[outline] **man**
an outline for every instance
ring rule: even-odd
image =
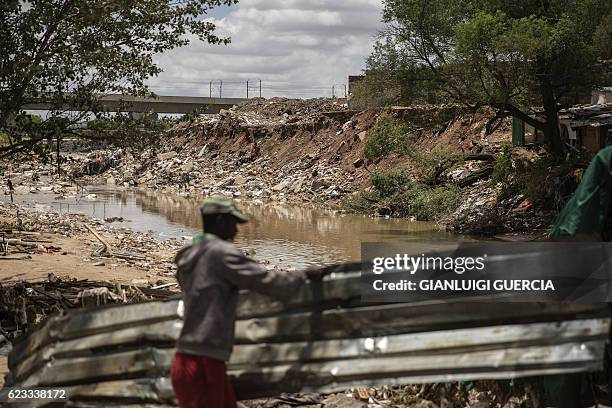
[[[171,372],[172,382],[175,394],[182,408],[204,407],[209,408],[236,407],[235,394],[226,373],[225,362],[229,360],[234,341],[234,328],[239,289],[246,289],[277,297],[291,296],[298,287],[308,279],[321,279],[322,273],[316,270],[298,271],[292,273],[268,270],[244,255],[231,243],[237,232],[237,224],[248,221],[231,200],[221,196],[213,196],[205,200],[201,210],[204,227],[204,233],[194,238],[194,244],[179,251],[175,260],[178,266],[177,277],[182,290],[185,309],[183,328],[177,342],[177,348]]]

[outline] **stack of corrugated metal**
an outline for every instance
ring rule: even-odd
[[[366,305],[360,303],[360,278],[357,273],[332,280],[306,285],[285,303],[252,293],[241,294],[236,329],[236,344],[229,369],[241,399],[271,396],[286,392],[330,392],[360,385],[446,381],[461,379],[490,379],[601,370],[610,324],[605,305],[550,303],[491,303],[471,302],[405,303]],[[182,302],[176,299],[164,301],[72,311],[50,319],[15,345],[9,359],[10,373],[6,387],[59,387],[67,389],[72,406],[99,406],[157,404],[173,404],[173,394],[168,375],[174,351],[174,343],[181,330]],[[32,400],[26,406],[44,406],[45,402]]]

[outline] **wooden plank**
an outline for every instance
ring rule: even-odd
[[[453,303],[440,303],[408,304],[398,304],[331,310],[320,312],[285,314],[272,317],[237,320],[235,335],[237,344],[315,340],[380,336],[403,333],[516,323],[523,323],[543,321],[570,320],[580,315],[590,317],[609,314],[605,305],[599,305],[560,303],[483,303],[479,302]]]
[[[103,348],[108,349],[114,347],[128,347],[143,344],[155,345],[166,344],[170,347],[173,347],[180,333],[183,324],[181,320],[171,320],[162,322],[127,328],[107,333],[101,333],[86,337],[49,344],[36,352],[17,361],[13,361],[10,368],[13,376],[18,382],[30,373],[52,359],[93,355],[97,349]]]

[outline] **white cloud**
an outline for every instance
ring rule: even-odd
[[[250,79],[252,84],[262,79],[265,97],[278,96],[307,97],[330,96],[332,84],[344,84],[348,75],[360,73],[364,66],[365,58],[370,54],[375,36],[380,28],[381,0],[242,0],[239,5],[222,13],[223,17],[216,21],[219,35],[231,35],[232,43],[227,46],[214,46],[195,41],[188,46],[159,56],[155,59],[165,71],[158,77],[150,80],[151,89],[160,94],[195,95],[209,95],[209,81],[224,79],[223,96],[244,96],[246,89],[245,80]],[[213,92],[218,95],[218,87],[215,83]],[[251,95],[257,92],[253,89]]]

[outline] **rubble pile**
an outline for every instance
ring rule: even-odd
[[[120,303],[134,303],[158,299],[164,299],[177,294],[175,290],[163,289],[154,289],[132,285],[122,285],[117,283],[61,278],[50,274],[47,281],[41,282],[15,282],[8,285],[0,285],[0,338],[12,340],[52,314],[66,310],[83,307],[95,307],[107,304]]]
[[[15,163],[12,173],[16,194],[52,191],[60,198],[77,194],[80,186],[93,184],[146,189],[164,193],[198,197],[216,194],[253,200],[336,205],[355,192],[369,188],[372,173],[396,169],[406,169],[418,176],[420,163],[412,163],[408,155],[391,154],[376,163],[369,163],[364,157],[364,148],[378,119],[386,115],[404,119],[413,145],[425,159],[433,149],[442,148],[462,157],[483,156],[479,159],[466,160],[437,175],[435,185],[451,184],[459,187],[466,198],[458,212],[441,221],[455,231],[473,233],[521,229],[542,225],[534,209],[519,213],[511,212],[523,201],[517,196],[501,199],[490,179],[500,147],[510,139],[511,127],[509,119],[490,125],[491,112],[465,112],[460,107],[449,105],[438,106],[426,105],[356,112],[325,99],[301,100],[274,98],[269,100],[253,99],[217,114],[193,116],[178,123],[159,138],[159,142],[142,147],[99,148],[99,142],[88,152],[65,153],[65,176],[45,178],[56,171],[52,164],[40,165]]]
[[[251,99],[232,108],[231,111],[238,114],[255,115],[259,117],[272,118],[280,118],[285,120],[285,123],[290,122],[296,122],[300,118],[327,112],[342,110],[347,109],[342,106],[340,106],[333,101],[325,98],[304,100],[305,99],[291,99],[279,97],[269,99],[257,98]]]
[[[367,128],[372,125],[371,113],[361,114],[369,123],[361,124],[363,117],[352,118],[356,113],[340,108],[327,100],[304,101],[275,98],[267,101],[255,99],[214,116],[203,115],[177,125],[159,146],[151,146],[139,152],[124,149],[91,152],[85,160],[72,166],[70,174],[88,184],[100,183],[130,187],[135,186],[188,195],[224,194],[236,197],[242,196],[269,200],[322,201],[334,200],[355,189],[361,182],[360,168],[363,161],[357,160],[361,153],[359,147],[365,139]],[[346,154],[355,151],[355,159],[343,160]]]
[[[478,407],[488,407],[497,406],[507,408],[516,408],[532,406],[532,401],[537,400],[533,391],[534,387],[529,383],[509,386],[506,381],[476,381],[464,383],[449,382],[445,383],[382,386],[377,388],[371,387],[361,387],[349,389],[345,392],[326,395],[320,394],[284,394],[279,397],[246,401],[240,403],[249,408],[285,408],[297,406],[305,407],[354,408],[380,408],[389,406],[431,408],[459,406]]]

